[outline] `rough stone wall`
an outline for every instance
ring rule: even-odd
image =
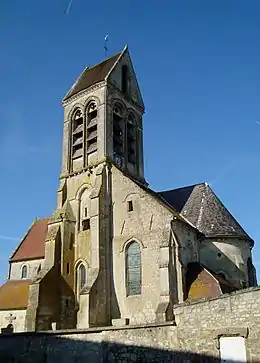
[[[180,249],[182,250],[176,258],[182,260],[181,262],[184,266],[189,260],[196,261],[198,258],[198,253],[196,235],[193,229],[186,224],[180,223],[176,220],[172,227],[172,220],[174,220],[174,214],[155,198],[145,190],[141,188],[130,179],[122,174],[117,168],[112,167],[113,183],[113,245],[114,267],[114,283],[120,311],[122,319],[129,319],[131,324],[150,323],[156,321],[156,313],[157,309],[161,303],[169,303],[172,298],[176,301],[182,300],[180,296],[177,296],[178,290],[181,295],[183,291],[182,281],[176,281],[176,265],[180,262],[171,257],[171,249]],[[125,250],[128,243],[133,240],[138,241],[141,251],[142,291],[141,295],[126,296],[125,275],[126,270],[125,259]],[[171,247],[171,236],[172,228],[177,240],[182,244],[178,247],[174,242]],[[133,211],[128,212],[128,203],[131,200],[133,204]]]
[[[208,239],[201,243],[200,252],[200,260],[204,265],[212,270],[217,273],[222,273],[226,279],[239,288],[243,287],[248,286],[248,279],[247,262],[248,258],[252,258],[251,253],[249,242],[245,240],[223,238],[221,239]]]
[[[127,66],[130,74],[129,81],[129,85],[128,85],[131,96],[135,103],[136,103],[140,106],[142,106],[143,101],[142,100],[142,96],[141,96],[137,81],[135,72],[128,51],[126,51],[120,59],[117,64],[117,65],[112,71],[109,77],[108,76],[108,81],[112,84],[119,90],[121,91],[122,79],[122,66],[125,65]]]
[[[249,362],[260,362],[260,347],[259,343],[260,335],[260,287],[241,290],[231,294],[227,294],[214,299],[176,306],[174,310],[176,322],[178,329],[178,340],[180,349],[188,349],[196,353],[201,352],[209,352],[217,357],[219,353],[217,341],[218,336],[222,335],[226,336],[243,335],[246,339],[246,344],[247,358]]]
[[[22,335],[13,337],[9,336],[4,336],[0,337],[0,360],[6,363],[12,362],[27,363],[31,362],[38,363],[56,363],[60,362],[73,363],[85,362],[98,363],[105,362],[109,363],[120,362],[124,363],[129,362],[173,362],[177,363],[190,362],[202,362],[202,360],[194,360],[199,357],[189,352],[181,352],[174,348],[178,346],[176,328],[170,324],[169,326],[161,326],[139,327],[135,329],[113,330],[112,329],[98,332],[62,334]],[[215,362],[204,357],[204,362]],[[15,343],[15,352],[12,348]]]
[[[1,332],[1,328],[5,328],[9,324],[9,320],[7,319],[11,313],[14,318],[15,316],[15,320],[12,321],[14,332],[23,332],[25,329],[25,321],[26,309],[23,309],[19,310],[1,310],[0,313],[0,330]]]
[[[134,115],[137,124],[136,135],[137,161],[136,166],[128,162],[127,152],[127,148],[125,148],[122,160],[122,167],[130,174],[136,176],[142,180],[144,179],[143,141],[143,127],[142,116],[144,107],[137,80],[128,51],[126,51],[120,59],[112,71],[108,78],[107,99],[106,130],[106,135],[107,155],[112,159],[114,158],[113,139],[113,111],[115,103],[119,102],[123,110],[123,114],[124,130],[127,130],[127,120],[130,113]],[[131,96],[125,96],[122,92],[122,67],[123,65],[127,66],[129,71],[128,86],[128,93]],[[126,136],[125,141],[126,143]]]
[[[84,331],[72,331],[22,334],[16,334],[9,336],[0,335],[0,361],[5,363],[12,362],[22,363],[35,362],[47,363],[65,362],[76,363],[88,361],[92,363],[111,362],[173,362],[177,363],[184,362],[219,362],[220,354],[218,341],[221,336],[241,336],[245,338],[247,361],[256,363],[260,362],[260,348],[259,344],[260,334],[259,328],[260,320],[260,288],[251,288],[214,299],[175,306],[176,323],[171,323],[115,328],[97,328]]]
[[[16,262],[12,262],[10,268],[10,279],[17,280],[21,279],[22,268],[25,264],[27,267],[27,274],[28,272],[27,278],[30,279],[34,278],[37,274],[39,266],[43,264],[44,259],[34,259],[36,260],[22,261]]]

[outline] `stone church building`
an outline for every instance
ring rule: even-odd
[[[215,296],[256,285],[255,271],[251,252],[254,242],[229,212],[206,183],[193,185],[171,190],[156,192],[149,188],[144,172],[143,137],[143,123],[144,105],[128,49],[126,46],[123,51],[95,66],[86,68],[63,99],[64,113],[62,163],[56,210],[49,218],[34,221],[10,259],[8,279],[0,288],[0,329],[12,324],[15,331],[28,331],[58,329],[82,329],[90,327],[135,325],[174,320],[173,305]]]

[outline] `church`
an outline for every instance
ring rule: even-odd
[[[36,331],[70,329],[84,329],[95,327],[138,325],[174,321],[173,305],[213,297],[256,285],[256,275],[251,253],[254,242],[217,197],[207,183],[196,184],[171,190],[155,191],[150,188],[144,174],[143,133],[144,104],[127,45],[121,52],[98,64],[84,70],[62,101],[64,112],[62,160],[56,210],[47,218],[34,221],[10,258],[8,279],[0,288],[0,328],[12,327],[14,331]]]

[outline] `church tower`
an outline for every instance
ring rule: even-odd
[[[105,160],[113,161],[118,167],[137,180],[144,182],[143,147],[143,136],[142,117],[144,110],[144,106],[136,77],[127,46],[123,51],[95,66],[86,68],[63,99],[64,117],[63,156],[61,178],[67,177],[79,172],[83,172],[94,167]]]
[[[120,315],[115,303],[116,299],[113,287],[113,255],[112,251],[113,231],[113,185],[112,169],[114,165],[126,175],[144,185],[144,180],[142,118],[144,106],[136,77],[127,47],[123,51],[95,66],[86,68],[63,99],[64,115],[64,124],[62,158],[62,168],[60,178],[60,184],[57,194],[57,208],[49,220],[47,236],[45,242],[45,259],[42,271],[30,288],[29,306],[26,321],[27,330],[48,329],[54,324],[60,329],[111,325],[112,319],[118,319]],[[48,283],[51,275],[52,284]]]
[[[117,313],[113,312],[113,298],[112,258],[113,211],[112,202],[112,179],[111,166],[115,165],[127,175],[144,184],[142,117],[144,110],[144,106],[136,77],[127,47],[123,51],[97,65],[84,70],[63,100],[64,116],[63,156],[57,210],[65,209],[70,212],[65,215],[68,220],[67,226],[62,228],[66,232],[61,239],[61,272],[67,282],[74,291],[78,302],[77,327],[82,328],[101,325],[110,325],[113,318],[118,317]],[[66,271],[68,265],[73,266],[73,273],[69,277]],[[74,248],[69,251],[72,239]],[[63,226],[67,223],[64,219]]]

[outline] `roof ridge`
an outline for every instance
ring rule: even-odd
[[[49,217],[45,217],[38,219],[34,220],[34,223],[33,224],[40,221],[47,221],[51,218]]]
[[[183,189],[188,188],[199,186],[205,185],[209,185],[209,184],[205,182],[200,182],[202,183],[198,183],[185,186],[181,187],[174,188],[172,189],[164,190],[156,192],[157,193],[162,193],[170,191],[174,191]]]
[[[121,52],[117,52],[117,53],[109,57],[108,57],[102,61],[100,62],[95,63],[95,64],[90,66],[86,66],[85,69],[92,70],[90,69],[97,67],[95,66],[101,65],[101,64],[106,62],[114,57],[116,57],[120,55],[121,55],[122,51]]]

